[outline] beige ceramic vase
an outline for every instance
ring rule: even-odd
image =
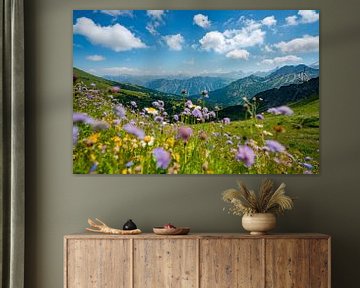
[[[276,224],[276,218],[274,214],[270,213],[254,213],[256,214],[248,215],[243,215],[242,220],[242,225],[245,230],[249,231],[251,235],[262,235],[275,228]]]

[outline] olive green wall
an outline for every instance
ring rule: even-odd
[[[25,0],[26,60],[27,141],[26,200],[26,287],[41,288],[60,288],[63,284],[63,234],[83,231],[88,216],[98,217],[115,226],[119,226],[130,217],[146,232],[153,226],[168,222],[178,225],[190,225],[194,232],[240,232],[240,218],[229,215],[222,210],[224,205],[220,199],[220,192],[234,184],[238,177],[253,186],[257,185],[262,176],[72,176],[71,113],[72,109],[72,9],[300,9],[321,9],[321,174],[316,176],[276,176],[272,177],[278,184],[281,180],[288,184],[288,193],[299,196],[295,210],[279,220],[279,232],[321,232],[333,235],[333,287],[359,287],[360,231],[359,211],[360,195],[359,183],[360,144],[358,108],[360,104],[359,81],[360,22],[357,1],[320,0],[316,1],[286,0],[235,0],[203,1],[107,0]]]

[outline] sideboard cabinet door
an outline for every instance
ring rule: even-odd
[[[99,240],[91,239],[67,239],[67,246],[66,254],[67,262],[67,274],[65,287],[72,288],[127,288],[131,287],[131,249],[130,240],[109,240],[103,239]]]
[[[329,240],[325,239],[266,239],[266,287],[283,288],[302,288],[306,287],[313,288],[325,288],[330,286],[329,275]]]
[[[197,249],[198,240],[194,239],[170,239],[134,239],[134,288],[197,288],[197,278],[198,274],[197,267],[198,260]]]
[[[264,282],[263,243],[261,239],[202,239],[200,242],[200,287],[205,288],[235,288],[239,287],[254,288],[258,288],[263,287]]]

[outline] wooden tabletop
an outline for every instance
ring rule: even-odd
[[[136,235],[113,235],[97,233],[83,232],[85,233],[78,233],[66,235],[63,237],[66,239],[131,239],[167,239],[171,238],[194,239],[212,238],[233,239],[250,238],[265,239],[269,239],[273,238],[278,239],[328,239],[331,237],[329,235],[317,233],[295,233],[277,234],[277,233],[262,235],[252,235],[244,233],[190,233],[187,235],[157,235],[153,233],[144,233]]]

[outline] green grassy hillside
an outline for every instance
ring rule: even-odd
[[[101,77],[96,76],[74,67],[73,69],[73,73],[76,77],[76,83],[83,82],[88,88],[92,83],[95,84],[94,90],[100,90],[106,95],[110,95],[116,100],[120,103],[127,104],[131,101],[137,101],[138,107],[143,108],[149,106],[153,101],[158,100],[166,101],[172,105],[170,106],[176,106],[177,102],[180,98],[179,96],[173,94],[165,93],[150,89],[140,86],[108,80]],[[111,93],[109,89],[115,86],[120,87],[120,93]]]
[[[173,121],[172,113],[184,108],[184,101],[167,94],[154,94],[151,90],[133,85],[127,85],[103,79],[75,69],[78,79],[74,82],[73,105],[73,172],[81,174],[91,173],[108,174],[287,174],[319,173],[319,97],[310,97],[289,105],[294,112],[292,116],[274,115],[264,112],[262,120],[253,117],[247,120],[230,122],[220,118],[200,121],[198,117],[205,115],[205,108],[192,105],[188,110],[189,114],[180,116],[177,122]],[[152,107],[152,101],[164,99],[164,110]],[[121,102],[126,115],[122,116],[117,113],[115,107]],[[108,91],[110,87],[120,85],[120,93],[113,94]],[[142,111],[142,107],[152,108],[152,113]],[[130,105],[129,100],[136,101],[136,108]],[[201,111],[200,116],[193,116],[195,110]],[[91,83],[95,84],[95,89],[88,89]],[[275,148],[270,146],[269,142],[277,144]]]

